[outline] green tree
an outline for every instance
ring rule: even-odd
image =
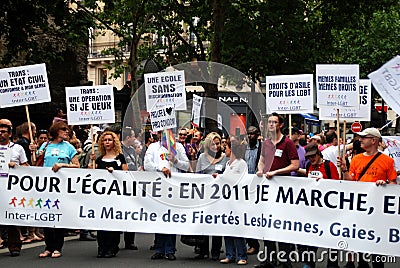
[[[89,23],[88,19],[80,13],[73,10],[67,1],[59,0],[51,0],[15,1],[5,0],[0,2],[0,8],[2,12],[0,27],[0,34],[3,47],[1,58],[1,63],[6,66],[47,62],[55,60],[63,60],[62,54],[71,47],[80,46],[87,43],[87,27]]]

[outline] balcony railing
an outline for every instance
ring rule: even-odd
[[[113,54],[107,53],[106,54],[106,50],[111,49],[121,49],[121,50],[125,55],[125,53],[129,53],[130,49],[129,46],[126,46],[122,48],[119,48],[115,43],[111,43],[107,42],[109,43],[99,43],[93,44],[89,46],[89,57],[91,58],[95,58],[108,57],[112,55]]]

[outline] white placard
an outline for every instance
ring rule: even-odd
[[[238,180],[231,176],[214,178],[206,174],[173,173],[171,178],[166,179],[161,172],[115,171],[111,173],[106,170],[62,168],[55,173],[50,168],[38,167],[17,167],[11,170],[8,179],[0,179],[0,189],[3,189],[0,199],[0,225],[41,226],[60,228],[123,231],[153,233],[163,233],[197,235],[235,236],[310,245],[326,248],[345,249],[351,251],[400,256],[400,249],[397,245],[400,241],[398,185],[388,185],[376,187],[375,183],[332,180],[297,179],[287,176],[276,176],[271,179],[260,178],[253,174],[246,174]]]
[[[317,107],[323,106],[327,106],[338,109],[353,107],[359,108],[359,64],[316,64],[316,76],[317,98]]]
[[[0,107],[4,108],[7,107],[19,106],[47,102],[51,101],[50,93],[45,63],[41,64],[29,65],[17,67],[0,69]]]
[[[218,129],[222,130],[223,128],[223,120],[221,114],[217,114],[217,121]]]
[[[313,74],[300,74],[298,75],[289,75],[267,76],[266,79],[266,99],[267,115],[273,112],[280,113],[290,114],[305,113],[313,113],[314,109],[313,105],[314,101]]]
[[[2,147],[1,149],[0,147],[0,177],[8,177],[10,159],[11,155],[11,151],[10,148],[6,147]]]
[[[367,79],[360,79],[359,82],[360,83],[359,90],[359,99],[360,105],[358,110],[356,107],[352,108],[340,108],[339,113],[340,119],[346,120],[347,122],[362,121],[370,121],[371,113],[371,80]],[[323,106],[319,106],[319,120],[337,120],[337,109],[331,107]]]
[[[176,110],[186,110],[186,99],[185,82],[185,78],[184,71],[175,71],[171,72],[165,72],[145,74],[144,77],[145,81],[146,103],[147,111],[149,112],[153,110],[158,109],[164,106],[174,106]]]
[[[192,114],[191,118],[192,118],[191,122],[193,126],[197,128],[200,127],[200,124],[201,110],[203,98],[202,97],[195,94],[193,94],[192,107]]]
[[[99,86],[66,87],[66,95],[67,113],[68,125],[75,125],[98,124],[107,123],[115,123],[115,117],[114,98],[113,87],[110,85],[101,85]]]
[[[374,87],[379,94],[388,105],[398,114],[400,114],[400,78],[400,56],[397,56],[392,59],[386,63],[379,69],[369,74],[368,76],[371,80]]]
[[[394,159],[395,165],[396,170],[400,170],[400,137],[398,136],[382,136],[383,142],[385,143],[386,147],[385,151],[387,151],[390,157]]]
[[[164,106],[164,107],[157,109],[153,110],[149,112],[151,121],[152,130],[155,131],[160,131],[177,127],[176,118],[176,114],[174,109],[173,106]]]

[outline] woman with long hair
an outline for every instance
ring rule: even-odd
[[[196,173],[215,175],[216,174],[221,174],[224,172],[226,164],[228,159],[222,151],[221,144],[221,138],[219,134],[215,132],[210,132],[207,136],[204,143],[204,152],[200,154],[197,162],[196,169]],[[213,236],[212,239],[211,258],[214,260],[218,260],[220,255],[220,251],[222,246],[222,237],[218,236]],[[209,240],[206,236],[205,243],[199,245],[199,254],[194,258],[199,259],[204,259],[209,257]]]
[[[61,168],[79,168],[79,164],[76,149],[67,141],[69,138],[69,126],[64,122],[56,122],[50,127],[49,131],[51,138],[49,142],[43,143],[39,149],[39,154],[44,153],[44,167],[51,167],[54,172],[56,172]],[[64,242],[64,228],[54,228],[44,227],[45,245],[46,243],[45,251],[38,255],[42,258],[49,257],[56,258],[61,257],[61,253]]]
[[[100,169],[106,169],[110,172],[113,172],[115,170],[129,170],[126,161],[122,152],[121,142],[120,141],[115,133],[110,131],[105,131],[100,137],[98,141],[99,151],[100,156],[96,159],[95,153],[90,154],[91,163],[89,163],[88,168],[93,168],[93,162],[95,159],[95,168]],[[110,231],[100,230],[97,231],[98,253],[97,258],[110,258],[115,257],[119,250],[120,236],[120,231]]]

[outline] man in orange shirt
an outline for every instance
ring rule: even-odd
[[[368,128],[363,131],[358,133],[361,147],[365,152],[354,156],[351,161],[349,170],[347,170],[345,159],[338,157],[338,167],[340,167],[343,174],[343,179],[364,182],[375,182],[377,185],[396,184],[397,173],[395,169],[394,160],[388,156],[379,152],[378,150],[379,142],[381,135],[376,128]],[[374,254],[372,256],[372,264],[373,268],[384,268],[384,262],[375,262],[381,259]],[[363,258],[359,258],[359,267],[369,267],[367,262]]]
[[[366,182],[374,182],[378,185],[383,185],[391,183],[396,184],[397,175],[393,159],[386,155],[378,152],[379,141],[382,136],[376,128],[366,128],[364,131],[357,133],[360,137],[361,148],[365,150],[365,152],[354,156],[351,161],[349,171],[347,168],[344,159],[338,157],[338,166],[340,167],[343,174],[343,179]],[[362,174],[364,169],[375,156],[375,159],[366,170],[362,176]]]

